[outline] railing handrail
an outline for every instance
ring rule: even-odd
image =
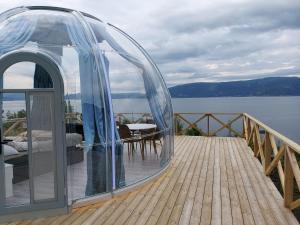
[[[273,134],[272,135],[280,140],[290,147],[291,149],[299,154],[300,154],[300,145],[290,139],[284,135],[275,130],[270,127],[252,116],[247,113],[243,113],[244,116],[247,117],[258,125],[259,125],[260,128],[262,128],[269,133]]]
[[[209,115],[207,114],[218,115],[242,115],[245,113],[235,112],[224,112],[226,113],[222,112],[174,112],[174,115],[178,114],[187,115],[197,115],[201,114],[202,115],[206,114]]]

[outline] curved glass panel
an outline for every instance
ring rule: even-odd
[[[47,71],[41,66],[38,64],[30,62],[20,62],[11,66],[7,69],[3,75],[3,88],[6,89],[23,89],[44,88],[53,88],[53,83],[51,78]]]
[[[164,168],[170,160],[173,152],[173,115],[170,96],[160,73],[155,65],[143,49],[125,33],[110,25],[107,25],[96,19],[71,10],[51,8],[24,8],[12,10],[0,16],[0,63],[8,55],[18,52],[30,52],[36,54],[37,59],[41,54],[54,63],[61,72],[61,87],[64,101],[65,133],[63,139],[67,157],[68,198],[69,202],[122,188],[151,177]],[[7,89],[32,89],[35,85],[37,66],[33,63],[26,62],[16,64],[7,70],[1,77],[3,86]],[[46,82],[47,74],[39,72],[41,82]],[[12,79],[12,73],[17,79]],[[22,104],[27,104],[24,98]]]

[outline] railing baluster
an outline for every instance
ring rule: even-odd
[[[284,203],[286,207],[290,207],[290,203],[293,201],[293,197],[294,181],[293,172],[290,160],[288,155],[290,150],[285,148],[285,153],[284,176]]]
[[[266,172],[269,167],[271,163],[272,146],[271,145],[269,134],[267,131],[265,134],[264,148],[265,162],[264,168],[265,172],[266,174]]]
[[[210,136],[210,116],[208,113],[207,118],[207,135]]]
[[[245,138],[250,146],[252,142],[253,144],[252,148],[256,156],[260,155],[261,159],[264,169],[266,175],[270,175],[276,166],[277,168],[281,184],[283,191],[284,205],[289,208],[292,209],[300,207],[300,198],[294,200],[294,188],[297,187],[300,191],[300,170],[298,162],[295,154],[300,154],[300,145],[292,141],[276,131],[270,128],[256,119],[244,113],[244,123],[246,131],[245,132]],[[262,143],[260,134],[259,129],[263,129],[265,133],[264,141]],[[275,138],[280,141],[278,148],[276,143]],[[284,156],[284,171],[281,160]],[[296,187],[294,180],[296,180]]]

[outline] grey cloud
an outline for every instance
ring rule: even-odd
[[[246,31],[250,29],[251,31],[263,32],[274,29],[300,28],[300,16],[299,12],[300,8],[300,3],[295,1],[293,4],[288,4],[291,2],[287,0],[285,5],[281,0],[280,5],[273,1],[268,3],[249,1],[248,3],[234,4],[220,4],[219,8],[217,4],[210,8],[202,9],[197,9],[190,11],[182,11],[166,14],[162,19],[160,26],[165,28],[164,24],[168,24],[168,28],[175,33],[187,33],[196,32],[200,30],[207,30],[216,29],[222,27],[227,27]]]
[[[275,0],[271,1],[251,0],[236,1],[216,0],[207,1],[189,0],[169,0],[165,1],[157,0],[150,1],[126,0],[117,3],[109,0],[98,1],[94,0],[85,1],[81,0],[46,1],[38,0],[13,0],[0,3],[0,8],[4,10],[17,5],[36,4],[49,4],[66,7],[72,6],[73,8],[90,13],[102,19],[118,26],[137,40],[150,54],[159,67],[166,79],[168,85],[173,85],[201,81],[222,81],[277,76],[300,75],[300,0]],[[131,77],[126,77],[126,81],[120,81],[123,77],[115,73],[112,81],[116,87],[120,86],[135,88],[129,81]]]

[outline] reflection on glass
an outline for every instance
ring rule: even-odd
[[[53,86],[52,81],[50,76],[44,68],[37,64],[30,62],[20,62],[15,64],[14,64],[7,69],[3,75],[3,88],[6,89],[23,89],[44,88],[53,88]]]
[[[142,48],[124,33],[113,27],[93,18],[82,15],[78,12],[59,11],[51,8],[42,10],[29,8],[23,12],[7,19],[1,28],[2,33],[5,38],[1,53],[8,54],[12,52],[21,52],[23,48],[32,52],[38,52],[42,56],[48,56],[61,72],[61,77],[57,80],[63,83],[54,87],[49,75],[42,67],[30,62],[24,62],[13,65],[3,75],[3,89],[32,89],[42,88],[53,89],[54,93],[64,93],[64,97],[55,95],[55,100],[65,98],[65,131],[64,135],[68,167],[68,188],[70,201],[110,191],[114,188],[119,189],[149,177],[161,170],[170,159],[172,150],[172,109],[168,91],[163,82],[161,75]],[[32,137],[32,143],[26,143],[32,151],[32,202],[56,197],[55,170],[55,150],[54,128],[59,127],[53,119],[54,106],[51,97],[37,94],[30,97],[30,128],[27,136]],[[139,126],[146,124],[154,126],[150,129],[146,127],[137,129],[129,128],[129,136],[123,137],[121,125],[135,124]],[[41,164],[44,160],[48,161],[42,167]],[[47,181],[43,181],[42,177],[47,177]],[[62,176],[63,171],[58,171]],[[19,97],[15,95],[14,100]]]
[[[31,94],[30,99],[30,118],[31,130],[30,135],[32,140],[31,144],[32,152],[32,171],[33,183],[34,197],[33,197],[35,201],[47,199],[51,199],[55,198],[55,154],[54,141],[53,112],[53,96],[51,92],[47,93],[39,93]]]
[[[2,120],[3,140],[8,143],[2,145],[4,152],[5,174],[5,188],[6,204],[7,206],[28,204],[30,203],[29,175],[28,148],[27,127],[26,111],[25,94],[19,93],[6,93],[2,94],[3,99],[4,99],[2,107]],[[18,96],[18,100],[14,101],[9,101],[9,99],[13,94]]]

